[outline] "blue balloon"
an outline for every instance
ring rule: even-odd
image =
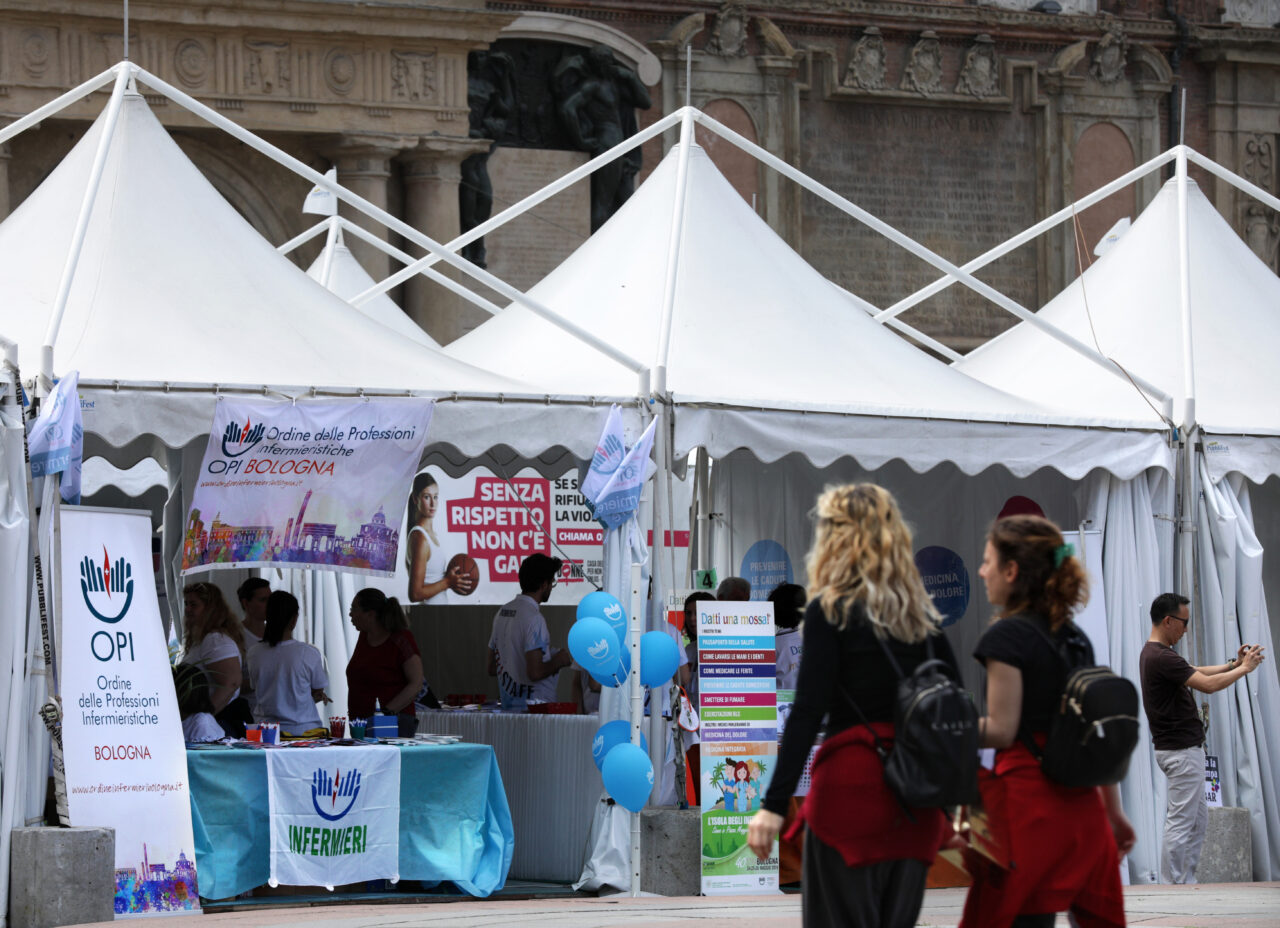
[[[588,669],[589,675],[603,686],[614,687],[619,686],[625,682],[630,671],[631,663],[630,650],[625,648],[620,651],[620,660],[607,670],[594,670]]]
[[[621,645],[627,643],[628,618],[621,602],[613,595],[604,591],[595,591],[582,598],[577,608],[577,618],[580,620],[587,617],[601,618],[609,624]]]
[[[618,744],[606,754],[602,768],[602,777],[606,790],[615,801],[631,812],[640,812],[644,807],[654,786],[654,770],[647,753],[639,747],[629,743]]]
[[[605,758],[612,748],[618,745],[630,742],[630,723],[623,718],[606,723],[599,727],[593,739],[592,746],[592,757],[597,767],[602,768]],[[646,736],[641,731],[641,748],[647,755],[648,748]]]
[[[572,656],[577,663],[594,675],[604,675],[611,674],[618,663],[622,652],[614,633],[603,619],[588,617],[577,621],[571,628],[568,635],[568,645]]]
[[[672,677],[679,665],[679,650],[674,640],[664,632],[655,630],[644,634],[640,641],[640,671],[642,685],[649,687],[657,687],[665,685]]]

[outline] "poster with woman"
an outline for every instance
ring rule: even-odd
[[[446,530],[446,521],[441,512],[441,486],[429,467],[419,472],[413,482],[407,508],[407,522],[408,526],[405,565],[407,572],[407,598],[409,602],[433,604],[457,604],[476,591],[480,578],[478,564],[465,551],[465,540]]]

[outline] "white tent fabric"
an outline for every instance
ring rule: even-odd
[[[30,518],[24,447],[24,428],[21,406],[14,402],[16,371],[0,365],[0,576],[7,578],[0,586],[0,691],[10,711],[0,714],[0,872],[7,876],[0,880],[0,917],[8,911],[8,879],[12,828],[25,825],[28,758],[22,750],[26,742],[26,678],[27,580],[30,562]]]
[[[342,233],[339,228],[336,241],[326,246],[307,270],[307,275],[347,302],[372,287],[375,281],[363,268],[355,256],[342,240]],[[440,344],[413,322],[388,295],[381,293],[355,308],[368,317],[416,343],[438,349]],[[324,279],[327,268],[328,279]]]
[[[1108,618],[1110,664],[1114,670],[1131,680],[1139,680],[1138,660],[1149,633],[1149,607],[1153,591],[1172,588],[1173,484],[1168,473],[1154,469],[1142,477],[1126,481],[1100,472],[1083,481],[1083,517],[1103,533],[1104,571],[1102,589],[1091,589],[1091,597],[1103,596]],[[1121,788],[1122,803],[1137,835],[1137,844],[1125,859],[1132,883],[1159,883],[1159,865],[1165,803],[1165,779],[1158,772],[1144,714],[1139,714],[1140,738]]]
[[[412,392],[446,398],[432,432],[445,435],[452,419],[469,443],[463,453],[478,454],[502,442],[531,457],[547,449],[549,435],[589,458],[596,436],[581,428],[582,411],[508,377],[467,365],[389,329],[316,284],[253,230],[185,157],[137,94],[125,95],[54,351],[55,370],[80,370],[85,430],[113,448],[150,434],[172,449],[205,434],[217,393],[244,387],[295,394],[311,389],[354,395],[360,392]],[[0,226],[0,286],[7,296],[0,308],[0,325],[19,344],[20,360],[35,372],[103,125],[101,118],[41,185]],[[152,442],[112,461],[124,467],[156,452]],[[475,402],[452,402],[458,396],[483,398]],[[535,394],[537,403],[514,402]]]
[[[880,325],[797,255],[753,212],[700,148],[691,149],[665,379],[676,408],[673,455],[677,460],[697,445],[720,457],[739,447],[753,447],[767,461],[797,448],[817,461],[831,454],[903,456],[921,471],[943,460],[954,460],[968,473],[1002,460],[1021,445],[1083,471],[1114,455],[1117,469],[1133,474],[1156,462],[1169,466],[1160,436],[1121,431],[1136,421],[1062,414],[1053,402],[1037,404],[980,385],[932,359]],[[665,268],[678,196],[678,146],[608,223],[529,292],[529,296],[657,370],[663,362]],[[624,395],[635,392],[636,374],[587,345],[569,341],[556,327],[517,304],[446,347],[445,352],[480,367],[503,357],[505,373],[556,392]],[[1082,450],[1078,433],[1061,425],[1100,426]],[[972,441],[966,439],[972,422],[1002,424]],[[1010,429],[1006,423],[1036,423],[1036,429]],[[708,410],[703,415],[686,413],[692,406]]]
[[[1241,472],[1257,483],[1280,472],[1280,451],[1274,436],[1280,436],[1280,365],[1274,363],[1280,336],[1280,279],[1249,250],[1193,182],[1187,181],[1187,215],[1196,425],[1218,442],[1206,446],[1214,479],[1228,472]],[[1183,424],[1185,390],[1180,302],[1177,193],[1176,180],[1169,181],[1118,243],[1038,313],[1040,317],[1090,345],[1095,335],[1101,352],[1175,398],[1174,421]],[[952,366],[986,383],[1039,402],[1065,406],[1083,416],[1096,412],[1155,422],[1157,414],[1122,373],[1106,371],[1024,322],[970,353]]]
[[[1280,691],[1274,667],[1275,655],[1262,582],[1263,550],[1253,529],[1248,483],[1238,477],[1213,483],[1202,460],[1202,487],[1196,514],[1202,630],[1195,640],[1200,651],[1191,662],[1199,664],[1220,664],[1235,656],[1241,643],[1262,644],[1269,659],[1263,666],[1271,672],[1257,671],[1243,681],[1208,699],[1209,711],[1208,752],[1218,756],[1224,804],[1250,810],[1254,880],[1272,880],[1280,876],[1280,739],[1270,728],[1280,716]]]
[[[1168,182],[1120,241],[1038,315],[1088,343],[1096,336],[1100,350],[1126,370],[1149,381],[1175,398],[1174,417],[1192,443],[1203,439],[1195,457],[1199,486],[1194,511],[1181,516],[1196,523],[1197,584],[1193,613],[1199,617],[1188,659],[1199,666],[1225,662],[1241,641],[1270,642],[1261,569],[1261,548],[1254,533],[1244,478],[1258,483],[1280,474],[1280,368],[1273,361],[1280,350],[1280,279],[1243,243],[1192,182],[1186,183],[1187,264],[1193,385],[1184,378],[1178,202],[1178,179]],[[1280,680],[1270,660],[1244,684],[1207,699],[1218,725],[1209,732],[1209,749],[1219,753],[1226,802],[1247,803],[1253,812],[1254,879],[1271,879],[1280,872],[1280,745],[1267,735],[1259,707],[1280,706]],[[1155,411],[1123,374],[1088,363],[1024,321],[952,365],[996,387],[1018,389],[1033,399],[1054,398],[1083,415],[1096,410],[1155,419]],[[1120,577],[1131,552],[1109,549],[1108,599],[1138,624],[1116,650],[1126,677],[1139,679],[1134,652],[1147,632],[1138,618],[1157,592],[1176,588],[1172,570]],[[1125,788],[1126,808],[1150,801],[1157,823],[1164,818],[1164,779],[1140,756]],[[1141,542],[1143,516],[1133,518]],[[1167,550],[1161,564],[1174,563]],[[1195,404],[1185,402],[1192,386]]]

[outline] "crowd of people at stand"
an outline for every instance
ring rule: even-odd
[[[316,706],[331,702],[325,690],[330,681],[320,650],[293,637],[300,612],[298,599],[286,591],[271,591],[269,581],[251,577],[236,590],[245,619],[235,618],[217,585],[207,582],[191,583],[184,590],[184,652],[173,674],[186,740],[198,742],[244,737],[247,724],[273,723],[290,736],[327,731]],[[346,669],[350,716],[367,718],[378,712],[397,716],[400,736],[411,736],[416,728],[416,705],[439,705],[424,681],[422,659],[399,602],[375,588],[365,588],[354,596],[349,615],[358,637]]]
[[[735,764],[724,793],[733,792],[735,810],[758,810],[749,822],[748,845],[763,860],[781,839],[783,883],[802,855],[804,925],[912,926],[920,910],[929,869],[944,846],[960,850],[971,880],[960,928],[1040,928],[1066,910],[1084,928],[1126,924],[1118,861],[1136,842],[1115,784],[1096,787],[1063,786],[1044,769],[1041,756],[1071,668],[1060,660],[1065,648],[1082,651],[1081,666],[1093,666],[1092,648],[1071,618],[1089,597],[1087,573],[1056,525],[1039,515],[999,517],[987,533],[979,575],[996,614],[972,653],[985,670],[984,714],[977,719],[978,744],[995,751],[977,777],[988,846],[968,842],[942,808],[909,808],[885,779],[886,758],[893,748],[901,682],[931,661],[959,683],[959,667],[913,558],[912,536],[891,493],[871,483],[830,488],[817,499],[814,543],[808,557],[808,587],[785,582],[770,592],[776,623],[777,689],[794,692],[773,778],[762,788],[746,762]],[[319,651],[292,636],[300,611],[295,597],[252,578],[237,590],[245,621],[236,620],[215,585],[195,582],[184,589],[186,651],[175,675],[187,738],[199,741],[240,734],[246,721],[275,721],[291,735],[322,726],[315,709],[329,683]],[[1189,690],[1216,693],[1253,671],[1264,659],[1261,646],[1242,644],[1236,657],[1221,666],[1192,667],[1173,650],[1190,622],[1187,597],[1165,593],[1151,603],[1152,630],[1141,660],[1143,703],[1170,795],[1160,873],[1165,882],[1192,882],[1204,834],[1203,731]],[[414,731],[416,705],[424,696],[422,660],[398,601],[371,587],[356,594],[349,615],[360,636],[346,670],[351,715],[398,714],[402,733]],[[487,671],[498,679],[503,709],[516,710],[554,699],[557,673],[574,665],[567,651],[553,648],[541,609],[557,582],[563,562],[535,553],[519,567],[520,594],[496,613],[487,651]],[[684,600],[685,649],[677,680],[697,703],[697,603],[751,600],[750,583],[730,576],[713,593],[698,591]],[[581,670],[573,676],[575,700],[584,712],[598,704],[600,686]],[[696,735],[686,754],[691,803],[698,804],[699,765]],[[793,795],[820,731],[824,741],[812,760],[810,788],[802,804]],[[431,511],[430,487],[423,489],[423,510]]]

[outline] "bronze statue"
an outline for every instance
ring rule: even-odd
[[[558,98],[560,119],[575,147],[596,157],[636,132],[635,109],[647,109],[652,105],[648,91],[634,70],[617,62],[608,47],[597,45],[580,54],[567,56],[556,69],[553,79]],[[636,149],[598,169],[591,176],[591,228],[594,233],[629,197],[634,189],[634,178],[640,167],[640,150]]]
[[[460,229],[465,232],[488,220],[492,212],[493,191],[487,165],[491,152],[506,131],[508,120],[514,108],[515,96],[512,80],[513,64],[511,58],[502,52],[472,51],[468,56],[469,138],[492,140],[488,150],[471,155],[462,162],[459,192]],[[463,257],[480,267],[486,267],[486,254],[483,237],[464,246],[460,252]]]

